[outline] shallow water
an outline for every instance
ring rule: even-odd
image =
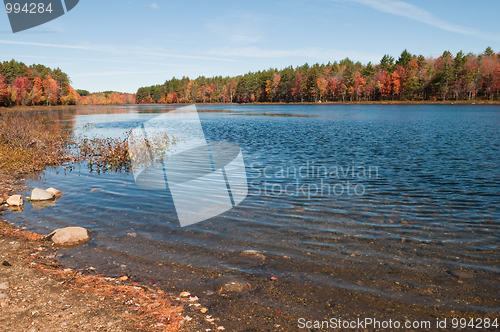
[[[55,187],[65,193],[53,206],[37,209],[28,203],[22,213],[8,213],[5,219],[47,232],[58,227],[77,225],[93,230],[93,239],[89,244],[66,252],[62,260],[77,267],[94,266],[118,274],[125,272],[154,279],[154,283],[200,291],[209,288],[213,278],[222,275],[234,275],[249,281],[254,289],[242,295],[246,302],[284,312],[309,314],[319,318],[340,311],[370,312],[369,303],[384,302],[386,307],[420,308],[426,316],[431,311],[492,313],[499,311],[500,277],[500,106],[321,105],[279,106],[220,105],[198,107],[203,129],[208,142],[225,141],[235,143],[243,150],[250,192],[242,203],[222,215],[188,227],[180,228],[170,191],[145,190],[137,186],[131,174],[89,174],[84,164],[71,172],[61,168],[45,170],[39,179],[30,181],[33,187]],[[167,110],[167,107],[129,107],[82,108],[69,112],[62,121],[72,121],[73,132],[114,138]],[[266,284],[271,276],[279,279],[285,285],[275,294]],[[266,260],[240,255],[243,250],[255,249],[266,256]]]

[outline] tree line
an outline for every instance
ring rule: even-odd
[[[28,66],[22,62],[18,62],[14,60],[8,61],[0,62],[0,106],[7,106],[58,105],[82,105],[92,104],[97,105],[118,104],[135,103],[135,95],[115,92],[110,91],[99,93],[90,94],[84,90],[76,90],[71,86],[69,76],[59,68],[53,69],[40,64],[35,64]]]
[[[290,66],[281,70],[273,69],[249,73],[233,77],[218,77],[207,78],[202,76],[193,80],[186,76],[181,79],[173,78],[160,85],[139,88],[136,94],[136,103],[214,103],[289,102],[370,101],[399,100],[404,101],[472,100],[476,99],[489,100],[498,100],[500,96],[500,56],[489,47],[481,54],[465,53],[461,51],[454,55],[447,50],[438,58],[413,55],[405,49],[397,59],[389,55],[384,55],[378,64],[354,62],[347,58],[338,62],[312,65],[306,64],[294,68]]]

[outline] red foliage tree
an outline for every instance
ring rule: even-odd
[[[30,100],[30,96],[31,84],[28,78],[26,77],[17,77],[13,83],[13,88],[14,86],[17,91],[17,93],[16,104],[25,106],[29,104]]]
[[[7,104],[9,99],[8,91],[6,82],[4,77],[0,74],[0,104]]]

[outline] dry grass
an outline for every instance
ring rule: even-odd
[[[74,165],[81,162],[86,162],[90,172],[94,172],[119,171],[128,172],[131,168],[130,158],[128,148],[127,139],[97,138],[80,137],[73,146],[72,153],[72,161]]]
[[[17,239],[25,241],[31,241],[29,242],[42,240],[45,236],[37,234],[37,233],[27,231],[23,231],[19,229],[14,227],[6,222],[0,221],[0,233],[10,238]]]
[[[28,173],[41,170],[51,165],[56,165],[68,159],[68,143],[71,137],[69,132],[63,129],[58,121],[53,121],[41,116],[22,116],[5,113],[0,116],[0,170],[12,173]]]
[[[132,166],[128,142],[129,138],[134,142],[134,146],[143,152],[135,154],[135,161],[144,164],[158,161],[148,159],[151,155],[161,159],[167,149],[177,141],[167,134],[156,134],[147,141],[139,138],[135,139],[129,131],[126,137],[120,139],[79,136],[73,141],[71,128],[64,128],[58,118],[52,119],[42,115],[30,114],[1,113],[0,118],[0,170],[11,175],[30,173],[42,170],[49,166],[56,166],[68,162],[71,167],[79,163],[86,162],[90,172],[100,173],[109,171],[120,172],[131,172]]]
[[[68,286],[74,289],[84,292],[90,292],[105,298],[129,305],[133,313],[125,314],[126,318],[133,321],[142,328],[148,331],[176,331],[181,327],[183,319],[181,314],[183,307],[172,302],[172,296],[160,290],[155,291],[145,286],[139,286],[123,283],[115,278],[110,278],[103,275],[96,275],[84,274],[78,271],[66,271],[53,268],[49,266],[39,265],[38,268],[64,282]]]
[[[124,138],[90,138],[83,136],[79,137],[72,147],[72,161],[74,165],[82,162],[86,162],[90,172],[96,172],[98,173],[110,171],[117,172],[131,172],[133,166],[139,166],[146,167],[155,162],[160,162],[168,148],[175,144],[176,139],[166,134],[157,134],[148,139],[134,137],[130,130]],[[128,142],[133,142],[131,147]]]

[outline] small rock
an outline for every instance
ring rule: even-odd
[[[13,266],[7,261],[3,261],[2,265],[5,266],[10,267],[8,266]]]
[[[458,279],[472,279],[475,277],[474,273],[462,271],[447,271],[450,275]]]
[[[43,189],[35,188],[32,192],[31,196],[31,200],[34,201],[41,201],[50,200],[54,198],[54,195],[51,194]]]
[[[92,192],[97,191],[99,191],[99,189],[97,188],[92,188],[91,190]]]
[[[23,197],[20,195],[12,195],[14,196],[10,196],[7,200],[7,204],[10,206],[22,206],[23,204]]]
[[[89,232],[87,229],[80,227],[66,227],[68,228],[59,229],[53,232],[48,236],[56,245],[63,246],[73,246],[77,245],[82,244],[90,240]]]
[[[219,294],[223,293],[242,292],[251,289],[251,285],[247,282],[240,280],[236,277],[220,277],[215,280],[215,287]]]
[[[1,293],[0,294],[0,308],[3,307],[7,306],[9,300],[9,296],[7,294]]]
[[[127,233],[127,235],[132,237],[136,237],[138,235],[135,233]]]
[[[240,253],[241,256],[247,256],[260,259],[265,260],[265,256],[257,251],[255,250],[246,250]]]
[[[8,282],[3,282],[5,283],[1,283],[0,286],[0,290],[5,290],[9,288],[9,286]]]
[[[52,195],[56,198],[59,198],[62,194],[62,192],[54,188],[49,188],[45,190],[47,192]]]

